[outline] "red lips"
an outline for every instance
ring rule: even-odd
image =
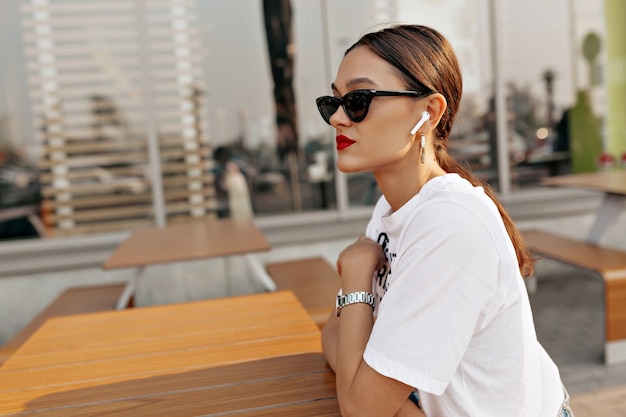
[[[353,144],[355,143],[355,141],[343,135],[338,135],[336,138],[337,150],[339,151],[347,148]]]

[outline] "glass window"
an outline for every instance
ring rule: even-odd
[[[199,2],[199,9],[205,58],[205,77],[207,82],[211,142],[215,145],[229,148],[232,158],[246,175],[250,186],[255,215],[267,215],[335,208],[334,175],[331,150],[326,127],[322,124],[313,101],[325,89],[326,77],[324,35],[320,17],[320,2],[302,1],[286,1],[252,2],[244,0],[234,0],[227,2]]]
[[[448,151],[497,189],[534,186],[541,177],[596,164],[596,151],[601,145],[606,101],[601,74],[604,63],[602,0],[532,1],[505,4],[487,0],[315,0],[231,1],[157,0],[149,2],[56,0],[0,2],[0,180],[0,238],[91,234],[212,216],[272,216],[322,210],[343,212],[373,205],[380,195],[372,174],[339,174],[335,168],[334,131],[322,121],[313,102],[317,96],[327,94],[345,50],[364,32],[392,22],[420,23],[436,28],[450,40],[460,60],[464,78],[464,94]],[[506,144],[510,175],[502,177],[497,144]],[[495,86],[496,72],[505,78],[498,91]],[[493,44],[497,44],[497,59],[492,63]]]
[[[601,122],[605,98],[600,75],[604,60],[602,50],[602,1],[584,1],[562,2],[529,1],[525,2],[506,2],[500,5],[498,18],[499,64],[505,80],[503,93],[506,99],[506,127],[509,152],[510,175],[512,190],[536,185],[542,177],[575,171],[595,169],[595,160],[602,149]],[[586,47],[590,56],[586,57]]]

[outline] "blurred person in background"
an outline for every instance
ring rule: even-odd
[[[214,167],[216,195],[218,204],[217,214],[219,218],[229,217],[234,218],[251,218],[253,215],[253,211],[248,183],[244,175],[238,166],[232,159],[231,151],[227,147],[221,146],[215,149],[213,156],[216,163]]]

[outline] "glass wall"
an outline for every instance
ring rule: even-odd
[[[319,117],[313,99],[328,92],[343,53],[362,33],[392,22],[420,23],[439,29],[451,42],[459,58],[464,76],[464,94],[449,151],[502,193],[536,185],[541,177],[569,171],[573,165],[590,163],[586,152],[572,152],[581,140],[572,129],[572,114],[588,114],[586,127],[601,140],[605,98],[602,86],[603,0],[538,0],[504,3],[493,0],[410,1],[406,0],[232,0],[226,2],[185,0],[146,0],[101,2],[97,0],[13,0],[0,5],[0,241],[28,237],[82,236],[199,218],[254,215],[258,218],[315,212],[346,213],[374,204],[380,194],[371,174],[339,174],[335,168],[334,132]]]
[[[199,18],[205,57],[205,78],[207,82],[211,141],[214,146],[224,146],[230,149],[232,157],[248,180],[255,214],[259,216],[275,214],[335,208],[334,177],[330,144],[326,128],[320,122],[313,100],[326,89],[325,35],[321,19],[321,3],[308,1],[268,1],[266,10],[263,1],[233,0],[228,2],[199,2]]]
[[[534,186],[544,176],[561,174],[573,171],[596,170],[596,161],[602,149],[602,115],[606,114],[602,69],[605,61],[604,42],[604,12],[602,0],[589,1],[507,2],[497,5],[498,66],[503,78],[501,93],[504,98],[504,114],[506,137],[509,154],[510,183],[513,190]]]

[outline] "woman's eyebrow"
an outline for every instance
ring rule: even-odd
[[[377,85],[374,81],[367,77],[358,77],[348,81],[345,86],[349,89],[354,86],[356,85],[363,84],[370,84],[374,86],[378,86]],[[331,85],[331,89],[336,92],[338,92],[339,91],[334,82]]]
[[[351,87],[358,84],[370,84],[376,86],[378,85],[374,82],[374,81],[367,77],[359,77],[352,79],[347,82],[347,87]]]

